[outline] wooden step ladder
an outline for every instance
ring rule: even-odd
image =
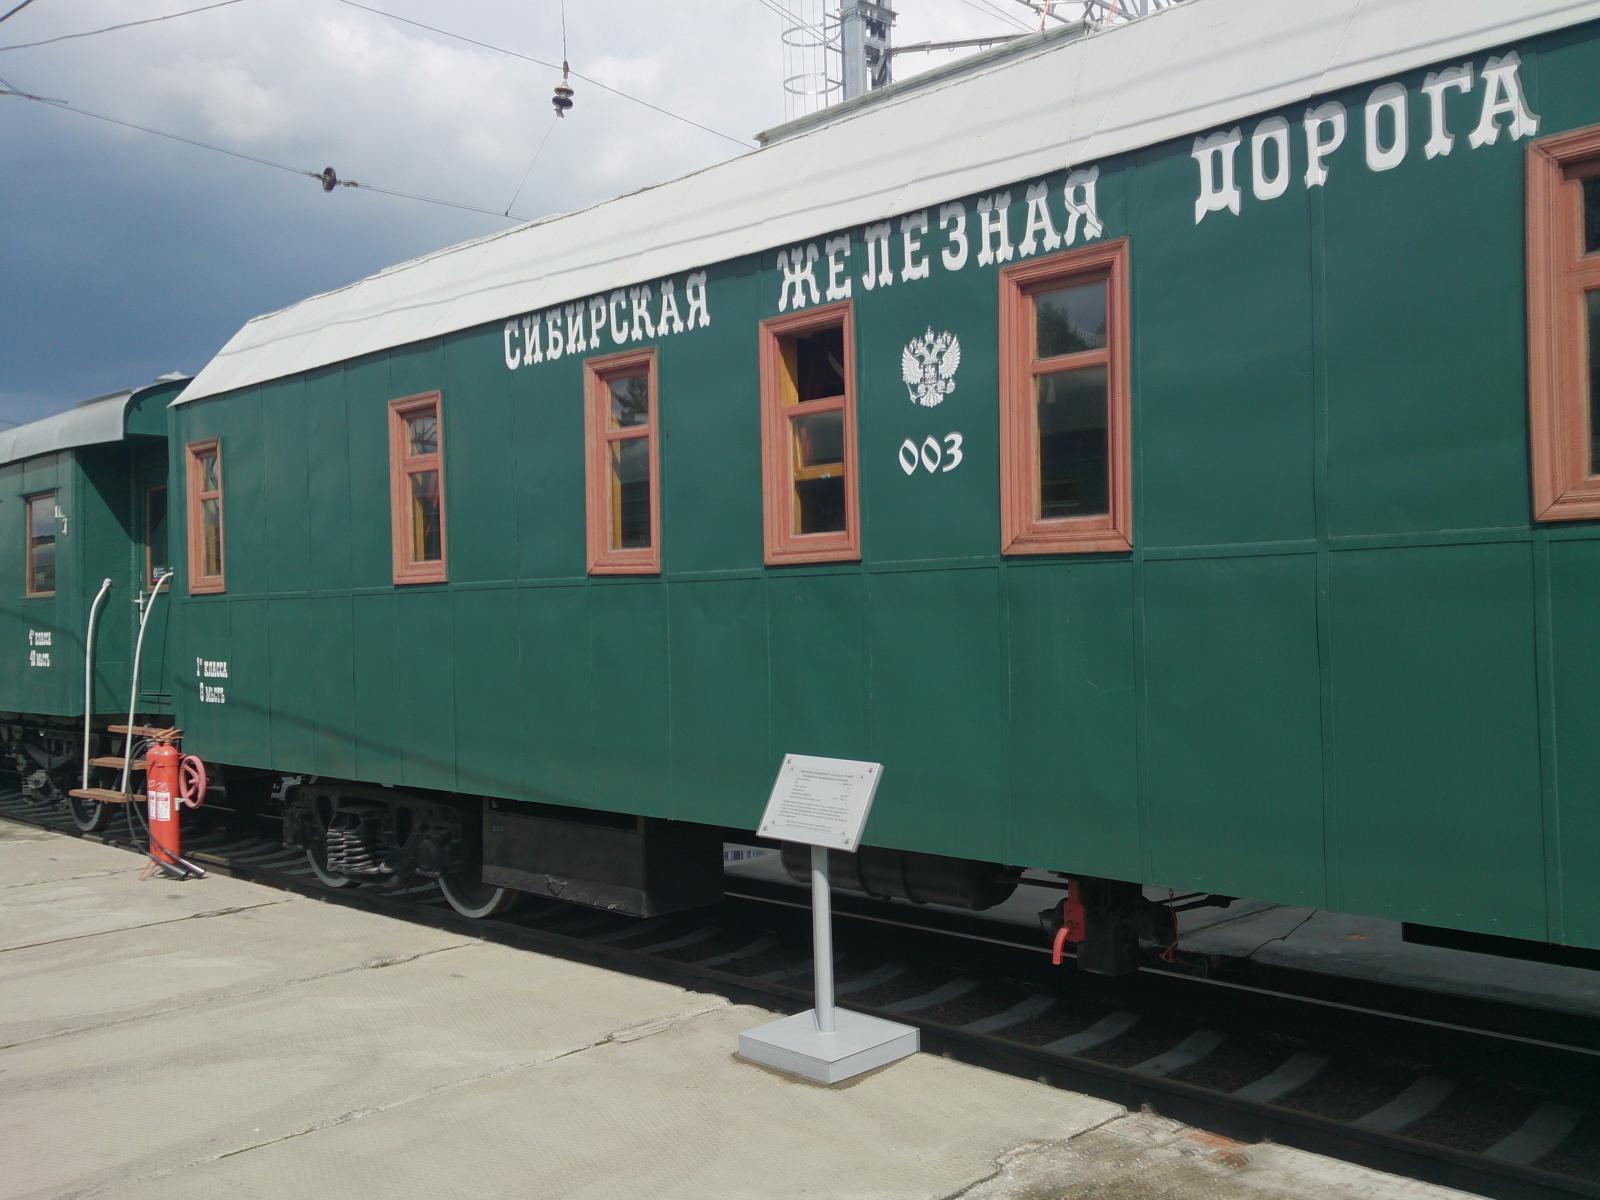
[[[135,792],[123,792],[113,788],[72,788],[68,794],[73,798],[109,804],[147,803],[147,795]],[[119,724],[107,726],[110,733],[166,741],[177,741],[181,736],[181,730],[174,728]],[[125,761],[123,755],[102,755],[89,758],[89,767],[121,769]],[[129,765],[130,771],[146,771],[147,759],[135,758]]]
[[[138,725],[113,724],[107,727],[109,732],[115,734],[131,734],[136,737],[146,737],[161,741],[175,741],[181,739],[182,733],[181,729]]]
[[[69,791],[69,796],[76,799],[89,800],[109,804],[136,803],[147,803],[147,795],[139,793],[126,793],[106,788],[76,788]]]

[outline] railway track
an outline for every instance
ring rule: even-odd
[[[1496,1198],[1600,1197],[1600,1055],[1591,1039],[1572,1039],[1570,1022],[1544,1037],[1463,1023],[1455,1010],[1424,1014],[1438,999],[1424,998],[1394,1012],[1336,1000],[1163,971],[1110,981],[1054,967],[1019,927],[946,919],[907,908],[851,902],[836,911],[836,975],[841,1003],[920,1027],[925,1049],[1166,1115],[1244,1141],[1271,1140]],[[716,909],[642,921],[532,898],[507,918],[473,923],[454,914],[432,882],[395,892],[328,888],[318,881],[302,854],[241,824],[232,827],[212,818],[184,842],[186,854],[206,868],[343,904],[791,1011],[810,1005],[809,910],[800,891],[730,876],[728,899]],[[68,818],[13,792],[0,793],[0,816],[83,837]],[[94,839],[133,848],[121,823]]]

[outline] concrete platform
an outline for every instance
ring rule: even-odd
[[[0,823],[0,1100],[6,1136],[0,1199],[68,1196],[212,1200],[229,1197],[595,1197],[861,1197],[990,1200],[1056,1197],[1392,1197],[1431,1200],[1457,1195],[1279,1148],[1241,1146],[1095,1100],[922,1054],[828,1090],[736,1060],[736,1035],[772,1015],[671,986],[482,942],[222,878],[191,882],[139,881],[136,861],[122,851]]]

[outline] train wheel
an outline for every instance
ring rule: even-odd
[[[476,869],[439,876],[440,889],[447,901],[457,913],[472,919],[484,919],[504,915],[514,904],[520,895],[516,890],[484,884]]]
[[[319,881],[329,888],[344,888],[356,886],[358,881],[344,875],[333,872],[327,866],[325,845],[316,845],[307,848],[306,853],[308,863]]]
[[[97,801],[68,797],[68,813],[77,828],[86,833],[97,833],[106,829],[115,814],[114,806]]]

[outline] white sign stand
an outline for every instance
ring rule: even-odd
[[[918,1029],[835,1007],[828,850],[853,851],[859,843],[882,770],[881,764],[789,754],[784,761],[758,830],[763,836],[810,845],[815,957],[815,1008],[740,1034],[738,1056],[821,1084],[834,1084],[918,1052],[920,1042]]]

